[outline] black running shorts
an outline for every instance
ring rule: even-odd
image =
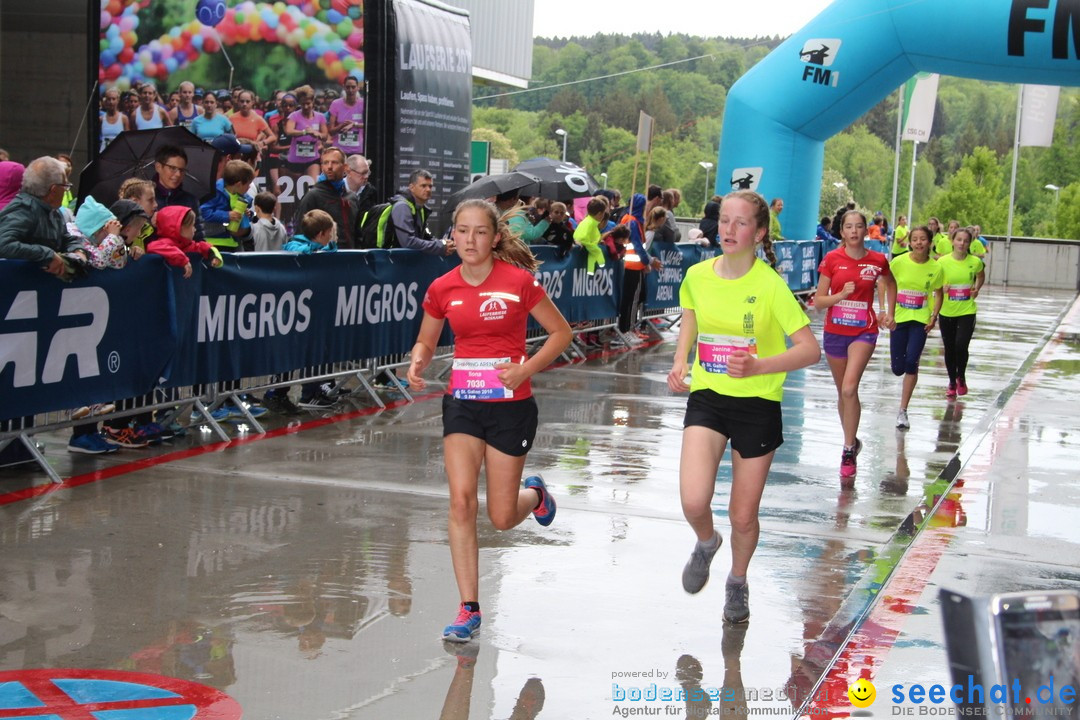
[[[771,452],[783,444],[781,402],[754,397],[734,397],[719,394],[708,388],[690,393],[684,420],[684,426],[702,426],[718,432],[728,438],[732,448],[744,458],[760,457]]]
[[[538,424],[538,409],[535,400],[531,397],[521,400],[499,402],[455,399],[452,395],[443,395],[443,437],[457,432],[483,439],[488,445],[505,454],[513,456],[525,456],[532,447]]]

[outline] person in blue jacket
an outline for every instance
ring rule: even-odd
[[[292,237],[283,247],[282,251],[303,254],[312,254],[320,252],[336,252],[338,248],[336,240],[336,225],[333,219],[327,212],[316,209],[307,212],[300,221],[300,227],[301,233]]]
[[[236,252],[242,249],[245,244],[250,245],[251,231],[251,223],[249,213],[253,200],[245,191],[249,188],[255,177],[255,172],[251,165],[242,160],[230,160],[225,165],[222,179],[216,180],[216,192],[212,198],[200,206],[200,213],[203,219],[205,240],[223,252]]]

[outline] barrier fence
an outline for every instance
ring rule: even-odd
[[[119,271],[103,270],[66,285],[22,260],[0,261],[0,449],[17,439],[29,448],[31,435],[88,421],[71,417],[71,408],[115,402],[116,410],[104,417],[129,416],[152,409],[200,412],[222,440],[229,437],[207,412],[242,393],[304,382],[356,378],[358,387],[382,405],[372,381],[382,370],[404,364],[423,318],[422,303],[427,286],[458,261],[405,250],[369,250],[305,256],[277,253],[242,253],[227,256],[225,266],[214,270],[196,262],[188,280],[155,256],[147,256]],[[581,247],[561,259],[552,246],[535,246],[533,250],[542,263],[535,276],[577,333],[615,328],[623,283],[622,262],[610,259],[590,276]],[[644,316],[678,315],[678,291],[686,270],[715,252],[694,244],[656,243],[652,249],[664,261],[665,269],[647,274],[641,306]],[[782,272],[794,291],[814,286],[820,243],[777,243]],[[440,340],[442,356],[451,355],[453,338],[448,328]],[[543,328],[532,326],[529,341],[543,340]],[[248,425],[261,433],[259,423],[248,414]],[[568,357],[585,353],[575,342]]]

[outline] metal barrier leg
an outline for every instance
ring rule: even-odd
[[[396,388],[405,398],[407,402],[411,403],[415,402],[413,398],[394,372],[389,370],[383,374],[389,378],[391,382]]]
[[[24,433],[20,433],[17,438],[27,449],[33,457],[36,463],[49,477],[52,482],[58,484],[62,484],[63,480],[47,461],[38,448],[36,444],[30,436]]]
[[[249,407],[241,400],[235,392],[229,392],[226,396],[231,403],[240,410],[251,425],[257,434],[265,434],[265,430],[261,425],[254,417],[250,411]]]
[[[386,405],[374,387],[365,376],[362,372],[356,373],[356,378],[372,400],[378,405],[380,409],[385,409]]]
[[[212,416],[210,411],[201,399],[197,398],[194,403],[194,410],[200,414],[213,431],[223,442],[227,442],[231,441],[231,437],[227,434],[221,426]]]

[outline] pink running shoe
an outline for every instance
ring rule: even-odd
[[[945,395],[947,399],[953,399],[957,397],[957,387],[956,383],[950,382],[947,388]]]
[[[856,459],[862,448],[862,444],[860,440],[856,438],[856,442],[854,447],[850,449],[844,449],[842,453],[842,457],[840,469],[840,477],[845,478],[850,478],[855,476],[857,471],[857,463]]]
[[[968,392],[968,388],[964,380],[958,380],[956,390],[956,394],[960,396],[965,396]]]

